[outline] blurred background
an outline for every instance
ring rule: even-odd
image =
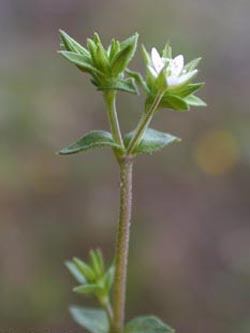
[[[140,156],[136,162],[134,180],[134,202],[127,305],[127,318],[141,314],[157,314],[180,333],[224,333],[250,333],[250,152],[249,148],[250,132],[249,94],[250,76],[249,56],[250,50],[250,2],[246,0],[191,0],[159,1],[43,0],[1,0],[0,5],[0,37],[1,41],[0,72],[0,202],[1,208],[0,231],[0,332],[69,332],[81,332],[69,316],[67,308],[70,303],[89,305],[89,300],[72,294],[74,282],[64,266],[64,260],[76,255],[85,259],[90,248],[101,247],[110,262],[113,256],[118,208],[118,172],[111,151],[106,149],[68,157],[59,157],[54,152],[69,144],[89,130],[108,128],[102,96],[91,85],[87,76],[82,74],[58,55],[58,29],[62,28],[82,43],[95,31],[99,32],[106,46],[112,37],[123,39],[136,31],[147,48],[154,46],[162,48],[169,39],[176,55],[183,53],[187,61],[199,56],[204,57],[200,67],[199,81],[206,81],[206,85],[199,94],[210,105],[205,109],[194,109],[187,113],[180,113],[163,110],[155,117],[153,127],[180,136],[183,141],[151,156]],[[118,105],[124,132],[132,129],[140,115],[144,99],[119,92]],[[139,49],[130,69],[145,70]]]

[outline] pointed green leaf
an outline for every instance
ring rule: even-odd
[[[100,90],[118,90],[127,92],[135,94],[139,94],[135,81],[133,78],[127,78],[129,79],[120,80],[114,83],[112,83],[108,85],[100,87],[97,88]]]
[[[204,83],[191,83],[193,84],[189,84],[183,88],[179,91],[177,92],[178,96],[185,97],[195,92],[204,86]]]
[[[184,98],[186,103],[191,106],[195,106],[204,107],[208,105],[200,98],[194,95],[190,95]]]
[[[189,107],[186,101],[177,95],[167,94],[162,99],[160,105],[161,108],[164,108],[173,109],[177,111],[185,111],[189,109]]]
[[[92,66],[92,65],[90,62],[90,58],[79,54],[67,51],[58,51],[59,55],[60,54],[66,59],[78,67],[81,71],[86,72],[93,74],[95,74],[102,75],[102,74],[99,70]]]
[[[93,295],[102,294],[104,289],[96,284],[87,284],[85,285],[78,286],[73,288],[73,291],[79,294],[88,295]]]
[[[71,306],[70,308],[70,312],[75,322],[79,324],[82,327],[88,330],[89,332],[94,333],[108,333],[109,329],[109,324],[107,316],[105,312],[105,311],[99,309],[91,308],[84,308],[76,306]]]
[[[76,266],[80,272],[84,275],[85,279],[89,282],[91,282],[95,280],[95,274],[90,266],[88,265],[83,261],[78,258],[73,258],[73,261]]]
[[[188,72],[194,70],[198,65],[202,59],[201,57],[197,58],[196,58],[191,61],[184,66],[184,70],[186,70]]]
[[[82,152],[80,151],[85,151],[90,150],[95,148],[104,147],[120,148],[120,146],[114,142],[111,133],[110,133],[106,131],[99,130],[95,130],[97,131],[92,131],[82,137],[73,144],[68,147],[64,148],[60,151],[59,152],[60,155],[67,155]]]
[[[73,262],[69,261],[66,261],[65,264],[68,269],[72,275],[76,280],[78,282],[82,284],[86,283],[86,280],[80,271]]]
[[[89,56],[89,52],[81,45],[71,37],[65,32],[63,30],[59,30],[60,36],[64,46],[67,51],[72,51],[72,52],[81,54],[85,56]]]
[[[91,56],[92,61],[95,66],[99,64],[98,63],[96,55],[97,50],[97,46],[93,40],[89,38],[87,40],[87,46]]]
[[[120,47],[121,47],[120,51],[115,55],[111,63],[112,71],[114,75],[118,75],[119,73],[123,72],[128,64],[132,59],[135,53],[137,46],[138,35],[136,32],[136,34],[130,37],[124,41],[120,43]]]
[[[100,267],[102,272],[104,272],[105,268],[104,260],[102,252],[100,249],[96,249],[95,253],[96,255],[97,261],[98,259],[99,267]]]
[[[125,328],[125,333],[160,333],[158,332],[165,333],[174,333],[175,331],[174,329],[169,326],[169,325],[162,322],[161,320],[154,316],[140,316],[128,322]]]
[[[149,128],[145,131],[145,132],[141,141],[134,151],[136,153],[152,153],[161,149],[170,144],[170,143],[182,141],[180,139],[175,136],[165,133]],[[125,144],[127,147],[129,143],[134,134],[134,131],[125,135],[124,142],[125,140]]]
[[[97,253],[95,252],[97,251],[91,250],[90,250],[89,254],[90,256],[91,266],[95,273],[97,277],[103,276],[102,275],[103,273],[102,266],[100,266],[100,264]]]
[[[136,31],[136,33],[132,35],[126,39],[120,42],[120,48],[123,49],[127,47],[129,45],[134,45],[136,48],[136,46],[138,39],[139,35]]]

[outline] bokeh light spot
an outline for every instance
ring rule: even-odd
[[[235,138],[231,132],[223,129],[217,130],[211,130],[202,135],[197,144],[195,148],[194,156],[197,164],[201,168],[203,172],[213,175],[217,175],[225,173],[232,169],[233,166],[237,163],[238,157],[238,147]]]

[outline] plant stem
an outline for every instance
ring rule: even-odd
[[[109,90],[104,92],[104,97],[107,105],[108,113],[109,124],[110,124],[112,135],[115,142],[119,144],[122,148],[124,148],[124,144],[120,128],[116,110],[116,100],[115,102],[116,96],[116,91],[114,90]]]
[[[104,300],[106,301],[102,303],[102,305],[107,315],[110,325],[112,324],[113,318],[113,312],[112,307],[108,298],[107,300]]]
[[[130,156],[126,156],[120,159],[120,208],[119,221],[116,246],[115,267],[113,308],[114,316],[111,328],[112,333],[122,333],[123,331],[125,315],[125,299],[126,289],[127,267],[128,256],[129,246],[130,226],[132,202],[132,176],[133,160]]]
[[[134,137],[131,140],[129,145],[127,149],[127,154],[131,154],[134,152],[133,151],[140,142],[142,138],[145,131],[149,125],[155,112],[156,112],[158,108],[165,91],[161,91],[156,95],[150,108],[147,112],[143,114],[139,122],[135,131]]]

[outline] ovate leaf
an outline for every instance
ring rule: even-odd
[[[103,288],[99,286],[96,284],[88,284],[84,285],[78,286],[74,288],[73,287],[73,291],[79,294],[86,295],[97,295],[103,292]]]
[[[64,148],[60,151],[59,152],[60,155],[67,155],[82,152],[80,151],[85,151],[96,148],[103,147],[107,147],[120,148],[120,146],[113,141],[112,134],[106,131],[98,130],[94,131],[92,131],[82,137],[70,146]]]
[[[177,111],[187,111],[189,108],[189,106],[187,102],[182,98],[178,96],[170,94],[166,94],[162,99],[160,105],[161,108],[164,108],[173,109]]]
[[[178,96],[185,97],[195,92],[204,86],[204,83],[191,83],[193,84],[189,84],[183,88],[179,91],[178,92]]]
[[[76,306],[71,306],[70,308],[70,312],[75,322],[92,333],[108,333],[109,329],[109,325],[108,320],[106,313],[102,310],[97,309],[93,308],[84,308]]]
[[[137,147],[135,148],[134,153],[152,153],[161,149],[170,144],[170,143],[182,141],[179,138],[170,134],[162,132],[149,128],[145,131],[145,132],[141,141]],[[125,140],[125,144],[127,147],[129,143],[134,134],[134,131],[125,135],[124,142]]]
[[[128,323],[125,328],[125,333],[174,333],[175,331],[174,329],[169,326],[169,325],[162,322],[161,320],[154,316],[141,316],[134,319],[129,322]]]
[[[66,261],[65,264],[68,269],[72,275],[76,280],[78,282],[82,284],[86,283],[86,279],[85,278],[81,272],[74,263],[70,261]]]
[[[66,59],[70,62],[77,66],[81,71],[86,72],[93,74],[103,75],[102,74],[102,73],[94,67],[92,66],[90,58],[81,54],[73,53],[75,52],[63,51],[58,51],[59,55],[60,54]]]
[[[132,78],[127,78],[129,79],[120,80],[114,83],[109,84],[100,88],[98,87],[99,90],[118,90],[127,92],[136,94],[138,95],[139,93],[134,79]]]
[[[197,106],[204,107],[208,105],[200,98],[194,95],[190,95],[186,97],[185,96],[185,100],[188,105],[193,106]]]

